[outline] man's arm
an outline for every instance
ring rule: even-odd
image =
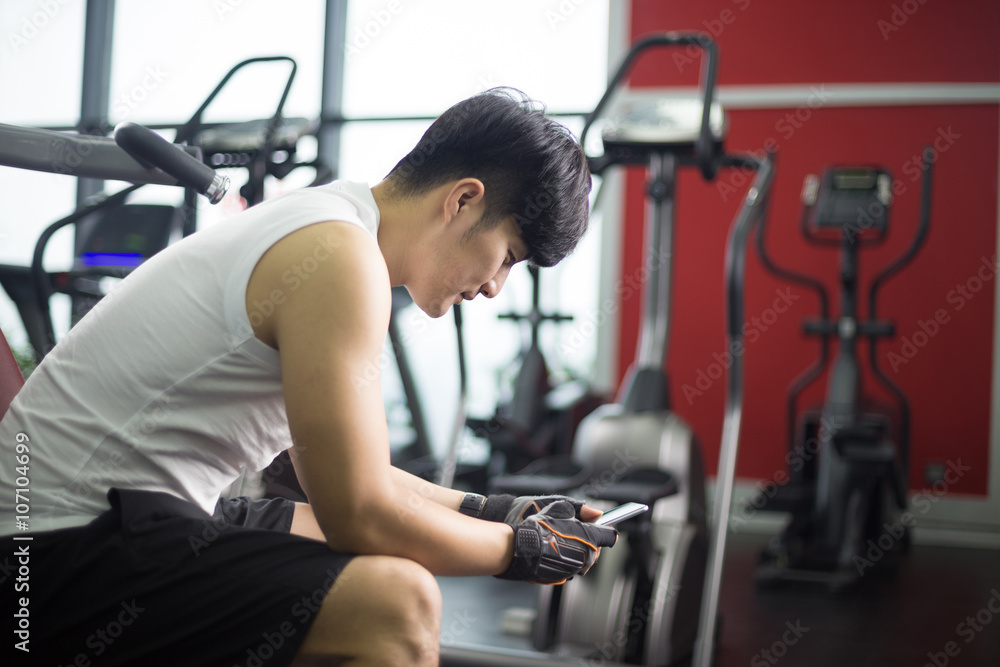
[[[513,553],[512,530],[504,524],[480,521],[454,512],[456,492],[416,481],[393,471],[389,457],[388,435],[381,394],[380,367],[391,304],[388,274],[381,254],[368,233],[350,223],[330,222],[308,226],[282,239],[263,256],[250,279],[247,295],[248,304],[279,291],[284,297],[272,316],[254,328],[258,338],[279,350],[287,414],[293,442],[292,455],[320,530],[332,549],[351,553],[393,555],[409,558],[442,575],[496,574],[505,570]],[[320,258],[316,270],[291,285],[282,279],[307,258]]]
[[[403,491],[408,498],[408,504],[418,506],[426,502],[432,502],[457,511],[465,494],[461,491],[444,487],[430,482],[394,467],[391,470],[392,478],[397,487]]]
[[[396,486],[403,490],[408,496],[407,505],[411,507],[419,507],[426,502],[433,502],[453,510],[457,510],[464,496],[463,492],[434,484],[397,468],[393,467],[391,471]],[[325,541],[325,537],[318,524],[311,506],[307,503],[296,503],[291,530],[290,533],[318,540]],[[296,473],[299,477],[302,485],[301,476],[296,469]]]

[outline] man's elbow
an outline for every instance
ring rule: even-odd
[[[317,521],[331,548],[339,552],[370,555],[384,555],[392,552],[392,522],[402,520],[389,498],[380,494],[352,494],[351,498],[332,503],[320,503],[319,508],[313,502]]]

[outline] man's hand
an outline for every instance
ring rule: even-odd
[[[489,495],[484,503],[480,517],[487,520],[507,523],[513,526],[520,524],[523,520],[555,502],[565,501],[572,505],[576,518],[586,522],[593,522],[604,513],[586,505],[580,500],[560,495],[536,496],[524,496],[516,497],[509,495]]]
[[[508,569],[498,578],[528,581],[541,584],[561,584],[576,574],[585,574],[597,559],[601,547],[614,545],[619,534],[613,528],[594,525],[578,520],[573,504],[564,500],[558,500],[529,515],[512,527],[514,531],[514,556]]]

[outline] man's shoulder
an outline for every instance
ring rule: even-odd
[[[266,251],[253,271],[248,287],[248,304],[254,298],[269,298],[280,306],[276,314],[283,320],[288,319],[291,327],[277,327],[285,330],[336,318],[345,315],[360,325],[364,322],[370,327],[381,327],[390,307],[391,294],[388,270],[376,240],[367,230],[352,222],[330,220],[309,225],[288,234]],[[277,334],[269,325],[256,332],[266,341]]]
[[[335,220],[329,220],[305,226],[290,233],[265,252],[262,262],[272,253],[282,256],[278,268],[284,267],[284,272],[291,272],[303,280],[308,280],[314,274],[323,275],[330,279],[351,281],[366,278],[372,279],[387,272],[384,260],[375,237],[368,230],[354,222]]]

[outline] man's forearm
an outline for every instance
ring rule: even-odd
[[[374,552],[410,558],[421,564],[434,574],[446,576],[463,576],[497,574],[506,569],[513,554],[513,532],[508,525],[463,516],[452,508],[417,495],[407,487],[396,487],[395,498],[391,500],[391,508],[383,507],[376,535],[371,533],[378,544]],[[460,493],[456,505],[464,494]]]
[[[442,505],[427,500],[401,486],[396,489],[391,515],[383,520],[376,539],[380,546],[366,552],[408,557],[419,562],[436,574],[454,576],[497,574],[507,568],[513,553],[512,531],[505,524],[468,519],[448,510]],[[326,541],[311,506],[305,503],[296,503],[291,533],[305,537]],[[425,522],[425,530],[412,531],[413,525]]]
[[[429,501],[457,511],[464,496],[464,492],[434,484],[397,468],[392,466],[391,473],[392,482],[400,489],[405,491],[407,499],[407,505],[414,509]]]

